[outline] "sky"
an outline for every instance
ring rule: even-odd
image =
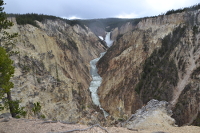
[[[177,9],[185,7],[189,7],[194,5],[200,3],[200,0],[4,0],[5,4],[6,3],[4,11],[7,13],[15,13],[19,14],[34,13],[49,15],[51,15],[68,19],[84,19],[105,18],[139,18],[143,17],[154,16],[164,13],[169,10],[173,9]]]

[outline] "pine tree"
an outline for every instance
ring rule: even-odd
[[[4,30],[2,29],[7,29],[11,27],[12,25],[13,27],[13,23],[8,20],[7,21],[7,16],[5,12],[3,11],[4,9],[3,5],[5,5],[4,1],[2,0],[0,0],[0,31]]]
[[[14,46],[15,41],[13,40],[16,36],[17,37],[18,34],[16,33],[10,34],[5,30],[8,29],[12,26],[13,26],[13,23],[11,21],[7,20],[7,14],[3,11],[4,9],[3,5],[5,5],[4,1],[2,0],[0,0],[0,35],[1,33],[0,42],[0,46],[4,47],[9,54],[10,55],[11,55],[16,52],[12,51],[12,49]]]
[[[11,81],[10,83],[10,78],[12,77],[14,73],[14,69],[13,62],[9,57],[13,52],[12,49],[13,45],[13,41],[12,39],[17,36],[17,33],[11,34],[10,34],[4,30],[9,28],[14,25],[13,24],[11,21],[7,20],[7,17],[5,12],[3,12],[4,8],[3,5],[5,5],[4,1],[2,0],[0,0],[0,35],[1,33],[0,42],[0,101],[2,101],[2,103],[0,103],[0,110],[3,110],[5,107],[9,109],[12,116],[13,117],[19,117],[16,115],[25,115],[26,112],[21,108],[19,106],[19,101],[17,100],[12,100],[11,93],[11,88],[15,87],[14,86],[14,85]]]
[[[9,57],[9,56],[6,52],[6,50],[2,47],[0,47],[0,98],[3,99],[3,102],[5,103],[9,103],[7,104],[11,103],[12,100],[11,95],[10,89],[13,88],[13,84],[14,83],[10,82],[10,78],[13,76],[14,72],[14,67],[12,66],[13,62]],[[12,106],[9,105],[10,111],[13,116],[14,117],[17,115],[13,114],[12,114],[13,110]],[[7,94],[7,98],[5,99],[2,98],[4,98],[5,94]],[[0,104],[1,109],[5,109],[2,107],[4,106]]]

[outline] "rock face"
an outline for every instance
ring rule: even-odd
[[[15,74],[12,80],[15,86],[12,90],[13,98],[21,100],[21,105],[25,106],[29,117],[34,114],[31,111],[31,107],[33,107],[33,103],[40,102],[42,107],[41,112],[46,118],[70,122],[74,122],[81,121],[81,118],[91,117],[91,111],[93,107],[93,104],[90,97],[90,93],[88,89],[91,79],[89,71],[90,67],[89,61],[98,57],[100,53],[106,50],[103,44],[99,42],[99,38],[86,27],[84,28],[78,25],[71,26],[61,20],[47,20],[43,22],[37,22],[40,28],[35,27],[31,25],[17,25],[15,18],[10,18],[14,22],[14,26],[8,32],[17,32],[19,35],[17,39],[16,49],[20,53],[12,57],[15,67]],[[86,115],[90,112],[89,116]]]
[[[200,111],[199,97],[198,73],[200,52],[199,46],[200,28],[200,10],[195,11],[188,11],[174,14],[142,19],[135,27],[132,31],[129,31],[118,37],[111,48],[107,52],[103,58],[101,58],[97,65],[100,74],[103,79],[102,84],[99,90],[100,99],[102,107],[110,114],[113,114],[115,119],[123,119],[132,114],[144,104],[145,104],[152,99],[164,100],[169,102],[172,104],[174,113],[173,117],[176,118],[177,124],[182,125],[188,123],[192,123],[192,121],[196,119]],[[188,113],[182,113],[183,109]],[[187,102],[182,102],[187,99]]]
[[[199,77],[200,71],[199,67],[197,68],[196,68],[190,76],[190,80],[189,80],[181,93],[177,103],[174,110],[174,115],[173,117],[177,120],[177,124],[180,125],[188,125],[193,124],[191,125],[196,125],[200,126],[200,109],[199,111],[200,103],[200,86],[199,81],[200,81]]]
[[[109,48],[104,56],[97,62],[98,71],[103,80],[98,92],[100,99],[101,106],[110,114],[111,121],[126,119],[144,105],[152,99],[163,100],[170,103],[173,111],[173,115],[178,125],[196,123],[200,123],[200,91],[199,87],[200,59],[200,9],[193,11],[188,11],[155,17],[140,19],[134,22],[129,22],[120,27],[113,29],[111,39],[115,41],[113,45]],[[12,90],[13,97],[21,101],[21,105],[26,107],[28,113],[28,117],[32,116],[31,108],[35,102],[40,102],[42,107],[41,113],[47,118],[71,122],[77,122],[84,123],[91,119],[90,123],[94,123],[105,120],[102,114],[96,112],[90,97],[89,86],[91,79],[89,71],[90,67],[89,62],[93,59],[98,57],[100,53],[106,50],[102,41],[95,35],[105,36],[105,31],[102,27],[94,26],[92,31],[86,27],[77,25],[71,26],[61,20],[48,20],[41,22],[37,22],[39,28],[29,25],[17,25],[14,18],[11,18],[15,24],[9,32],[19,32],[18,42],[15,49],[21,53],[12,57],[16,70],[13,79],[15,86]],[[163,108],[161,111],[152,112],[152,120],[154,115],[157,116],[168,114]],[[154,100],[153,103],[158,103],[159,106],[166,107],[167,103],[160,103]],[[172,122],[170,117],[166,116],[166,118]]]
[[[128,119],[128,121],[124,123],[124,127],[126,127],[130,129],[141,129],[155,127],[168,127],[173,126],[175,125],[175,121],[172,117],[171,119],[172,114],[172,110],[169,109],[168,104],[169,106],[168,102],[164,101],[160,101],[152,99],[152,100],[147,103],[147,105],[136,111],[136,113],[132,115],[130,119]]]
[[[127,22],[127,23],[123,25],[120,27],[116,27],[116,28],[112,30],[111,39],[112,40],[116,40],[118,36],[122,35],[129,31],[133,30],[135,27],[135,25],[130,22]]]

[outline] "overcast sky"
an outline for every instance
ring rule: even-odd
[[[6,2],[5,11],[7,13],[18,13],[22,14],[29,13],[36,13],[40,14],[53,15],[58,17],[62,17],[70,19],[75,18],[87,19],[98,18],[108,18],[112,17],[125,18],[135,18],[158,15],[172,9],[177,9],[185,7],[187,7],[200,3],[200,0],[4,0],[5,4]]]

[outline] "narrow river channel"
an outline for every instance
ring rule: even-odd
[[[90,71],[91,77],[92,75],[92,80],[90,84],[89,90],[90,90],[93,103],[97,106],[99,106],[99,107],[103,112],[105,117],[107,117],[109,114],[102,108],[99,100],[98,91],[99,86],[101,85],[102,79],[98,73],[98,68],[97,70],[96,64],[99,60],[106,52],[104,52],[99,55],[101,56],[97,58],[90,61],[90,67],[91,65]],[[106,34],[105,41],[106,42],[108,47],[110,47],[112,45],[113,41],[111,40],[110,39],[110,32],[109,32]]]

